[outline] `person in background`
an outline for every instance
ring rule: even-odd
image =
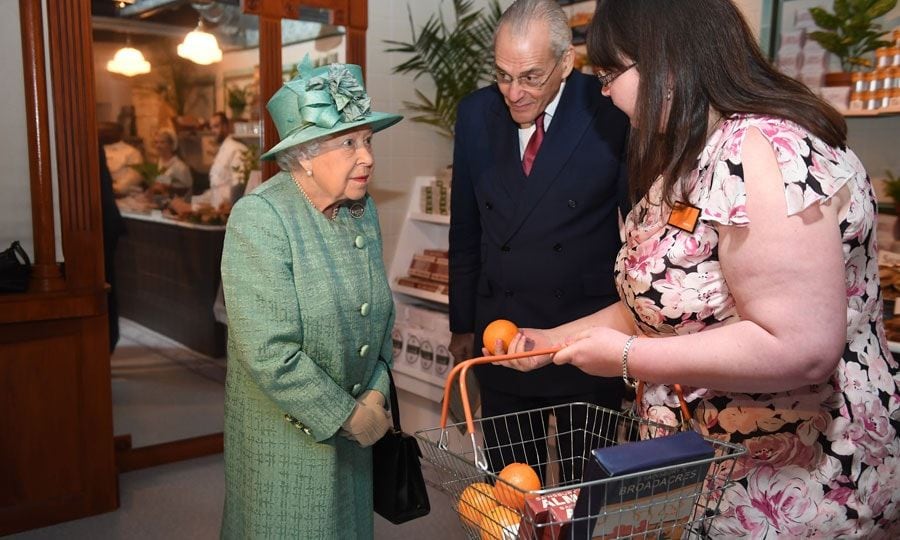
[[[104,274],[106,283],[110,286],[107,296],[108,329],[110,355],[114,351],[120,336],[117,294],[117,283],[115,269],[116,250],[119,237],[124,231],[124,223],[119,209],[116,203],[113,188],[113,182],[101,143],[99,147],[99,177],[101,200],[102,228],[104,257]]]
[[[703,434],[746,446],[748,453],[738,461],[709,533],[721,538],[900,538],[900,401],[898,364],[889,352],[884,334],[876,246],[876,200],[863,164],[847,146],[847,127],[842,116],[805,86],[775,70],[759,50],[755,37],[732,1],[661,2],[650,0],[599,0],[588,33],[588,53],[607,96],[630,117],[633,129],[629,147],[629,175],[635,206],[625,221],[626,242],[617,259],[616,276],[622,301],[588,317],[544,331],[527,329],[513,341],[512,350],[523,350],[528,339],[537,346],[569,343],[551,358],[555,364],[575,366],[590,374],[640,379],[647,385],[639,409],[645,417],[675,425],[678,415],[673,383],[681,384]],[[532,369],[552,360],[544,357],[510,362],[511,367]]]
[[[160,173],[157,177],[153,187],[158,191],[165,191],[183,195],[192,189],[193,180],[190,168],[176,153],[178,144],[176,133],[170,129],[160,129],[154,137],[154,147],[158,155],[158,166]]]
[[[198,211],[204,206],[216,209],[230,208],[233,203],[232,197],[233,189],[241,180],[240,175],[235,171],[242,166],[242,153],[248,149],[246,145],[236,140],[232,135],[232,125],[223,112],[215,112],[210,120],[210,128],[219,147],[209,171],[209,181],[210,187],[202,193],[194,195],[189,203],[181,198],[173,198],[168,207],[178,215],[183,216],[193,211]]]
[[[615,255],[621,244],[618,230],[619,206],[625,194],[624,164],[621,160],[628,132],[627,118],[602,94],[597,78],[573,70],[574,50],[566,15],[554,0],[517,0],[503,13],[494,36],[496,83],[473,93],[459,104],[455,133],[449,242],[451,351],[457,362],[482,354],[481,335],[488,322],[506,318],[523,327],[548,327],[594,312],[617,300],[612,273]],[[625,387],[619,378],[589,376],[571,366],[548,366],[533,373],[513,373],[501,367],[489,365],[475,367],[480,388],[483,418],[580,401],[620,410]],[[497,471],[513,460],[536,465],[546,462],[546,415],[536,414],[529,425],[484,433],[492,467]],[[582,457],[582,450],[565,439],[559,450],[566,466],[568,456]],[[560,433],[580,419],[556,418]]]
[[[140,173],[131,166],[140,164],[144,161],[140,151],[133,146],[123,141],[123,128],[118,122],[99,122],[98,129],[101,143],[103,147],[106,162],[112,178],[114,194],[119,197],[142,191],[142,178]]]
[[[219,147],[209,171],[210,188],[205,192],[192,198],[193,205],[206,204],[218,209],[224,203],[232,203],[232,188],[239,183],[239,175],[234,171],[242,165],[242,152],[247,151],[247,146],[235,139],[232,135],[232,124],[223,112],[217,112],[210,118],[210,128],[214,135]]]
[[[367,193],[373,174],[372,134],[401,121],[401,116],[370,111],[359,65],[334,64],[314,69],[308,56],[299,66],[299,75],[276,92],[267,105],[282,140],[260,158],[277,161],[282,171],[237,202],[228,221],[222,260],[222,274],[229,334],[224,433],[226,490],[222,538],[373,538],[374,526],[371,446],[389,429],[390,417],[385,409],[392,352],[391,332],[396,314],[383,262],[382,240],[375,203]]]

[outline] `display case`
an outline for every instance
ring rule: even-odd
[[[453,364],[453,359],[449,352],[450,335],[448,313],[448,301],[444,263],[448,246],[450,216],[446,213],[450,206],[446,191],[449,187],[449,180],[441,181],[431,175],[414,178],[409,204],[400,233],[396,251],[390,266],[389,277],[397,310],[397,317],[393,331],[394,354],[393,371],[402,402],[403,426],[422,428],[436,425],[446,376]],[[423,199],[427,187],[433,187],[437,182],[443,185],[445,199],[441,203],[441,195],[435,195],[435,205],[431,205],[431,214],[425,211],[429,206]],[[419,268],[411,268],[416,258],[425,263]],[[411,282],[427,288],[418,288],[408,282],[408,278],[416,278]]]

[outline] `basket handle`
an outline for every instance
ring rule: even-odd
[[[689,409],[683,394],[683,391],[680,384],[673,384],[672,386],[679,400],[679,403],[682,416],[682,430],[686,431],[690,429],[692,420],[692,416]],[[644,389],[644,382],[639,380],[636,390],[635,406],[638,407],[642,400]]]
[[[473,417],[468,398],[466,379],[467,372],[472,366],[548,354],[553,354],[559,351],[562,347],[552,347],[527,352],[478,357],[463,361],[455,365],[449,373],[445,384],[440,426],[442,430],[445,429],[449,412],[450,393],[454,378],[459,375],[461,397],[467,428],[467,433],[472,436],[475,432]],[[680,384],[672,384],[673,388],[678,398],[682,415],[682,430],[688,430],[692,421],[692,416],[687,404]],[[635,404],[641,403],[644,390],[644,381],[638,381]]]
[[[441,418],[441,430],[445,429],[448,417],[451,387],[454,377],[460,376],[460,390],[468,434],[473,435],[475,431],[472,413],[468,398],[466,375],[471,366],[498,362],[516,359],[557,353],[562,347],[549,348],[517,353],[478,357],[463,361],[455,365],[448,375],[445,384]]]

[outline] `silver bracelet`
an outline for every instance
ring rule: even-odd
[[[622,377],[626,385],[630,386],[632,388],[637,388],[637,381],[629,377],[627,362],[630,348],[637,337],[636,335],[631,335],[627,340],[624,346],[622,354]]]

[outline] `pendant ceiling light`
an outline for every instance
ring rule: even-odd
[[[222,52],[218,45],[215,36],[205,31],[202,18],[198,22],[197,28],[186,35],[183,42],[177,46],[177,54],[180,56],[200,65],[208,65],[222,60]]]
[[[149,73],[151,69],[150,63],[144,57],[140,51],[130,46],[130,39],[124,47],[120,48],[115,54],[112,60],[108,61],[107,66],[107,71],[124,75],[128,77],[132,77],[136,75]]]

